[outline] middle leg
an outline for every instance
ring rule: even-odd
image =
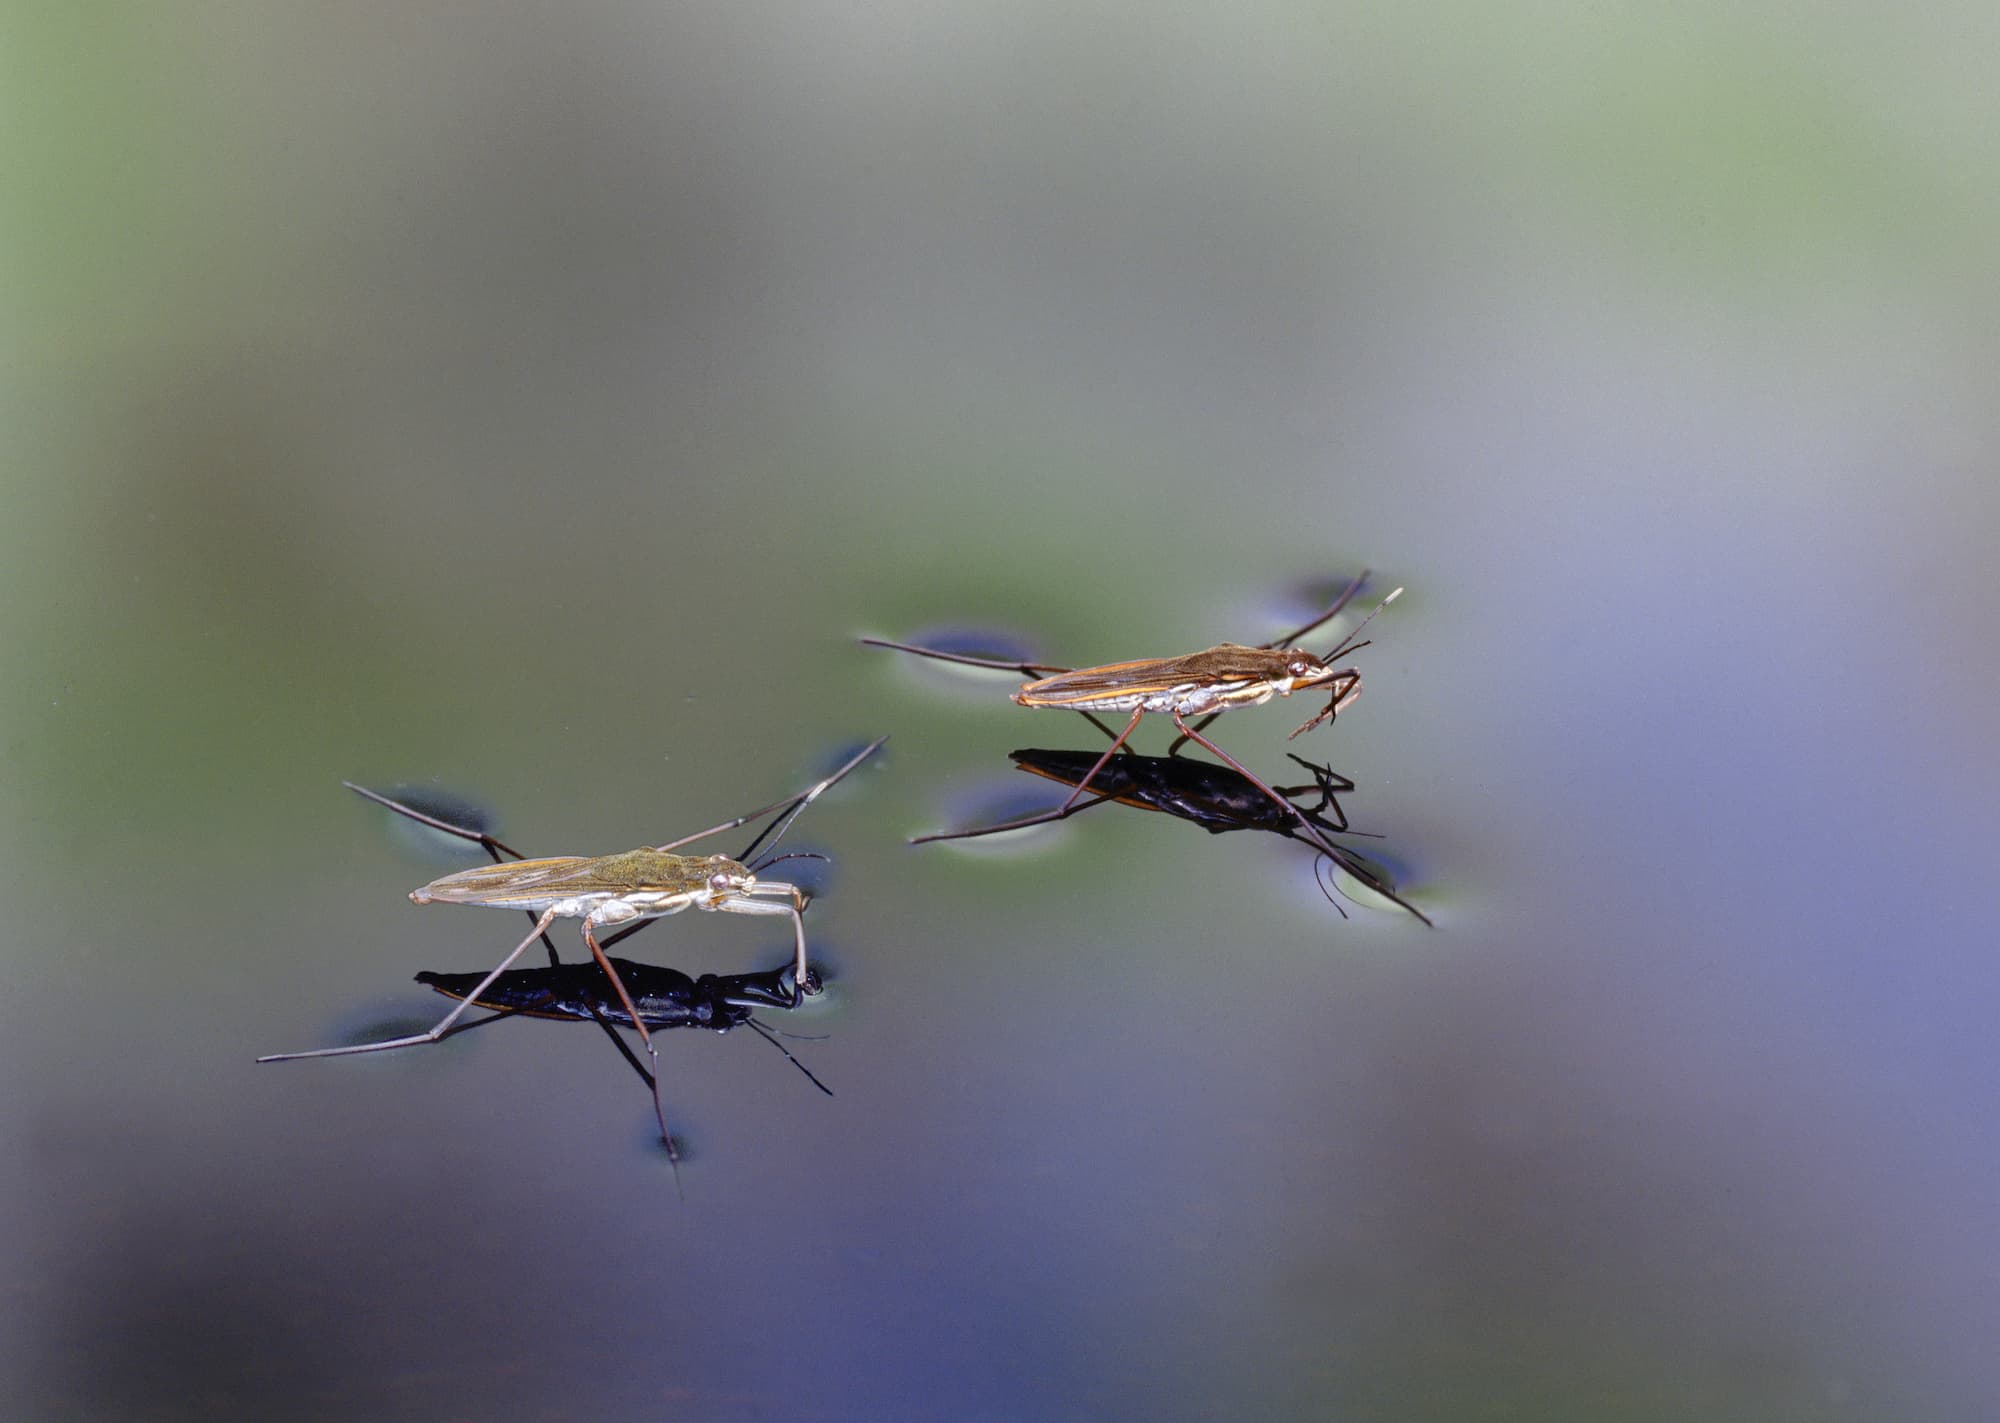
[[[1336,848],[1298,806],[1280,794],[1241,763],[1188,724],[1177,710],[1171,714],[1175,724],[1185,737],[1204,747],[1246,778],[1274,803],[1295,819],[1304,830],[1304,837],[1308,842],[1330,854],[1336,854]]]

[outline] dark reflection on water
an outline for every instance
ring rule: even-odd
[[[754,1015],[760,1010],[788,1016],[824,990],[819,971],[810,967],[801,985],[790,962],[775,969],[748,973],[688,975],[674,969],[613,957],[611,962],[645,1025],[656,1035],[674,1029],[700,1029],[720,1035],[745,1026],[771,1046],[814,1087],[830,1097],[832,1090],[779,1039],[795,1036]],[[587,1022],[629,1027],[634,1020],[609,979],[595,961],[507,971],[489,982],[486,974],[418,972],[416,981],[459,1001],[476,992],[472,1006],[490,1011],[490,1016],[460,1024],[445,1036],[455,1036],[517,1017]],[[655,1077],[620,1038],[613,1037],[613,1043],[650,1095]],[[670,1161],[677,1157],[681,1136],[659,1139]]]
[[[1335,892],[1374,907],[1394,906],[1429,926],[1432,921],[1398,889],[1398,874],[1378,855],[1362,855],[1334,838],[1370,834],[1351,827],[1337,797],[1357,790],[1353,781],[1294,754],[1288,758],[1312,778],[1304,785],[1271,787],[1272,795],[1235,769],[1183,756],[1148,757],[1122,749],[1108,757],[1100,750],[1062,751],[1029,748],[1008,753],[1019,769],[1072,788],[1072,794],[1045,805],[1002,787],[983,793],[971,807],[971,823],[965,828],[914,836],[912,843],[965,845],[990,837],[1025,835],[1110,804],[1160,813],[1216,834],[1257,829],[1304,844],[1316,852],[1315,871],[1327,899],[1338,907]]]
[[[1305,785],[1272,787],[1292,802],[1292,813],[1278,806],[1247,778],[1230,768],[1182,756],[1158,757],[1121,754],[1101,763],[1102,750],[1063,751],[1027,748],[1007,753],[1018,768],[1071,787],[1082,787],[1087,775],[1086,799],[1094,802],[1107,797],[1121,804],[1161,812],[1216,834],[1255,828],[1298,840],[1304,826],[1329,835],[1349,829],[1337,797],[1357,789],[1352,781],[1294,755],[1289,758],[1312,779]]]
[[[795,1009],[804,995],[817,995],[823,985],[819,973],[809,968],[804,985],[797,985],[791,964],[769,971],[692,977],[677,970],[616,957],[609,960],[626,985],[640,1018],[649,1028],[704,1028],[721,1033],[745,1023],[756,1008]],[[472,1005],[504,1015],[583,1021],[603,1019],[629,1028],[633,1020],[595,962],[505,971],[479,991]],[[414,980],[447,997],[462,1000],[479,988],[487,975],[442,973],[420,970]]]

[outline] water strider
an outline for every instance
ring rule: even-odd
[[[1148,713],[1169,715],[1180,734],[1168,754],[1190,739],[1198,743],[1244,777],[1273,804],[1296,820],[1311,843],[1330,854],[1335,848],[1293,804],[1201,733],[1214,717],[1234,708],[1260,705],[1275,697],[1324,688],[1330,693],[1327,705],[1290,734],[1296,738],[1349,706],[1362,690],[1359,671],[1335,664],[1369,643],[1358,636],[1372,618],[1402,593],[1400,586],[1384,598],[1349,636],[1323,656],[1291,645],[1338,615],[1357,594],[1368,574],[1364,569],[1331,606],[1308,623],[1260,647],[1226,643],[1184,656],[1130,661],[1076,669],[974,657],[866,636],[863,643],[959,664],[1016,671],[1033,678],[1011,696],[1021,706],[1073,710],[1086,715],[1113,740],[1061,808],[1066,811],[1094,787],[1096,777]],[[1131,712],[1127,725],[1115,734],[1093,714],[1100,712]]]
[[[1166,814],[1217,834],[1240,830],[1262,830],[1302,842],[1371,891],[1397,905],[1428,926],[1433,921],[1399,894],[1388,872],[1344,846],[1326,841],[1333,834],[1366,835],[1352,829],[1336,797],[1355,791],[1354,781],[1288,752],[1289,758],[1313,777],[1311,784],[1275,787],[1288,806],[1280,812],[1253,782],[1228,767],[1177,756],[1141,756],[1128,750],[1096,769],[1089,796],[1051,810],[969,830],[915,836],[913,844],[968,839],[1054,822],[1109,802]],[[1019,769],[1068,786],[1077,786],[1095,767],[1097,752],[1021,748],[1008,754]],[[1298,828],[1302,817],[1316,833],[1310,840]],[[1318,800],[1308,803],[1302,800],[1317,790]]]
[[[413,903],[435,902],[522,909],[535,916],[534,928],[437,1025],[423,1033],[370,1043],[264,1056],[260,1063],[394,1050],[439,1041],[526,949],[558,918],[580,918],[582,938],[652,1059],[655,1111],[671,1158],[674,1148],[657,1092],[658,1056],[645,1020],[604,950],[646,922],[692,908],[728,913],[790,916],[795,940],[794,983],[809,984],[803,921],[806,895],[797,885],[758,878],[759,872],[789,855],[750,860],[760,847],[773,847],[807,805],[861,764],[883,744],[885,736],[870,743],[838,769],[806,791],[665,844],[607,856],[500,860],[500,853],[517,854],[481,831],[467,830],[350,783],[349,789],[417,822],[483,844],[497,863],[447,875],[410,893]],[[672,854],[679,847],[775,813],[780,813],[737,857]],[[601,942],[596,931],[609,926],[626,926]]]

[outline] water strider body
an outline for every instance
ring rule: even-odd
[[[806,901],[802,889],[790,883],[760,880],[745,864],[720,854],[703,857],[674,854],[666,848],[643,848],[603,857],[553,857],[481,866],[442,877],[410,893],[412,903],[450,903],[523,910],[543,916],[542,929],[555,918],[580,918],[583,940],[614,983],[617,979],[598,942],[595,930],[679,913],[689,908],[743,914],[791,916],[795,930],[796,973],[803,982],[807,968],[802,913]]]
[[[1334,669],[1327,661],[1301,649],[1255,647],[1226,643],[1181,657],[1138,660],[1064,671],[1027,683],[1010,698],[1019,705],[1085,711],[1156,713],[1178,717],[1212,715],[1235,708],[1260,705],[1276,697],[1326,686],[1334,690],[1330,707],[1292,733],[1295,737],[1358,698],[1362,680],[1354,669]]]

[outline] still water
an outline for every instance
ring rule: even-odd
[[[1552,16],[1534,45],[1470,11],[1456,25],[974,6],[783,16],[646,6],[542,17],[417,7],[381,15],[239,16],[36,36],[21,243],[9,274],[1,867],[8,893],[4,1415],[20,1419],[1842,1419],[1990,1417],[1998,1399],[1991,853],[2000,790],[1992,739],[1992,203],[1967,199],[1991,89],[1959,39],[1724,18]],[[515,1019],[411,1052],[257,1066],[257,1056],[422,1029],[444,1005],[413,977],[488,969],[524,930],[517,914],[408,903],[408,891],[462,864],[340,788],[342,780],[460,797],[527,855],[602,854],[663,842],[793,792],[878,734],[890,742],[789,832],[825,993],[769,1021],[830,1097],[750,1033],[662,1032],[663,1102],[685,1149],[677,1193],[643,1085],[591,1025]],[[1362,565],[1409,591],[1371,628],[1360,701],[1293,744],[1299,700],[1229,713],[1211,734],[1262,777],[1302,783],[1292,750],[1355,780],[1343,808],[1434,928],[1387,904],[1330,905],[1301,844],[1107,805],[1016,843],[906,841],[1049,798],[1009,753],[1103,747],[1075,716],[1012,705],[1009,678],[952,675],[856,642],[961,629],[1064,666],[1176,654],[1283,631]],[[776,970],[792,952],[787,921],[683,913],[618,951],[692,976]]]

